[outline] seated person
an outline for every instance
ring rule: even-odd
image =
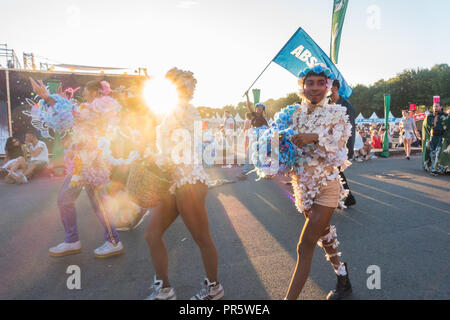
[[[365,146],[364,141],[360,133],[360,130],[356,130],[355,136],[354,153],[355,160],[358,162],[362,162],[363,157],[367,155],[366,151],[364,149]]]
[[[26,163],[20,141],[14,137],[9,137],[6,142],[5,148],[6,156],[4,161],[2,164],[1,170],[6,174],[5,181],[6,183],[11,184],[17,183],[19,184],[23,183],[27,183],[27,180],[23,173],[26,169]]]
[[[376,130],[372,130],[371,139],[371,143],[372,147],[378,149],[382,148],[382,143],[381,138]]]
[[[364,139],[363,137],[364,145],[363,149],[365,154],[364,156],[364,160],[368,160],[372,157],[370,155],[372,151],[372,147],[371,143],[370,136],[366,136]]]
[[[384,143],[385,139],[385,135],[386,131],[385,127],[381,127],[379,132],[379,136],[381,140],[381,147],[379,148],[383,148]],[[388,147],[391,148],[392,148],[392,138],[391,133],[390,135],[388,131]]]
[[[27,165],[27,167],[25,171],[25,175],[29,181],[35,172],[46,167],[49,163],[48,150],[46,144],[42,141],[38,140],[36,133],[32,131],[26,133],[26,137],[25,142],[27,146],[30,153],[30,160]]]

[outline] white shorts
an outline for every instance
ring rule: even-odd
[[[13,164],[18,161],[19,158],[14,158],[16,159],[9,160],[6,164],[2,166],[2,169],[6,169],[12,164]]]
[[[413,131],[405,131],[404,134],[403,139],[415,139],[415,136]]]

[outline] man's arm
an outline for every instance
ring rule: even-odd
[[[256,111],[252,110],[252,109],[250,101],[248,95],[248,90],[245,94],[246,96],[246,100],[247,108],[249,112],[253,113]]]
[[[39,96],[44,99],[47,104],[51,106],[55,105],[56,103],[56,101],[52,98],[50,97],[48,92],[41,79],[39,82],[37,82],[30,77],[31,78],[29,78],[33,88],[33,91]]]
[[[44,148],[43,147],[39,147],[34,150],[34,151],[30,149],[30,153],[31,157],[36,157],[42,152]]]

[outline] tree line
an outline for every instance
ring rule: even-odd
[[[395,117],[401,117],[401,111],[405,109],[409,109],[410,104],[414,104],[422,111],[428,110],[432,107],[433,101],[433,96],[440,96],[442,105],[447,109],[450,105],[450,66],[447,64],[438,64],[428,69],[408,69],[398,74],[393,78],[386,80],[382,79],[369,86],[358,84],[353,87],[353,93],[349,100],[355,108],[356,116],[360,113],[368,119],[374,111],[379,117],[384,118],[384,94],[391,94],[391,101],[390,110]],[[203,118],[209,118],[217,114],[223,116],[225,111],[230,111],[234,115],[239,114],[243,119],[247,111],[246,102],[239,102],[236,106],[232,105],[228,105],[221,108],[198,107],[199,112]],[[281,109],[287,106],[298,102],[300,99],[297,93],[289,93],[284,97],[277,99],[269,99],[263,102],[266,106],[266,117],[270,118]]]

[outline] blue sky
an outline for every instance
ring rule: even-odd
[[[158,75],[175,66],[193,71],[199,81],[194,104],[220,107],[241,101],[243,93],[300,25],[328,54],[331,24],[332,0],[305,1],[301,0],[243,0],[239,1],[193,0],[189,1],[171,0],[160,1],[148,0],[107,1],[103,0],[42,1],[16,0],[3,3],[0,33],[0,43],[6,43],[20,54],[24,51],[65,63],[125,67],[147,67],[151,74]],[[437,63],[450,63],[450,29],[447,16],[450,12],[450,1],[444,0],[415,1],[399,0],[350,0],[343,31],[338,67],[350,84],[370,84],[382,78],[387,79],[407,68],[428,68]],[[288,72],[277,65],[272,64],[255,86],[262,90],[262,99],[278,98],[296,90],[296,79]]]

